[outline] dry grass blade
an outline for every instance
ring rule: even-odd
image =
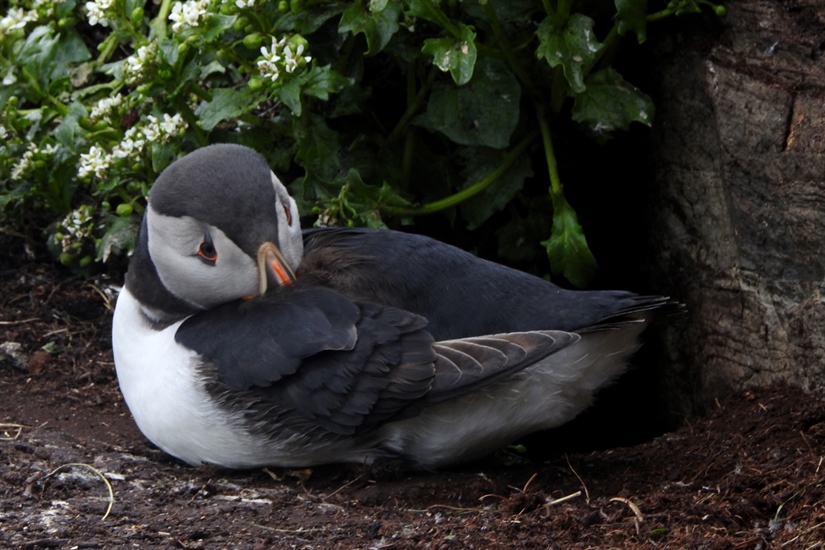
[[[640,509],[635,503],[628,499],[623,497],[614,497],[609,500],[611,501],[622,502],[626,504],[633,512],[638,520],[638,521],[642,522],[645,518]]]
[[[37,321],[40,319],[38,318],[30,318],[26,319],[16,320],[4,321],[0,321],[0,325],[8,325],[25,324]]]
[[[9,423],[0,423],[0,431],[6,434],[9,434],[9,430],[13,430],[15,435],[10,435],[0,436],[0,441],[11,441],[19,439],[22,433],[23,429],[29,429],[33,427],[31,426],[21,424]]]
[[[106,486],[109,494],[109,502],[106,511],[101,519],[104,520],[108,517],[115,501],[113,487],[107,478],[99,470],[88,464],[82,463],[67,463],[56,468],[47,474],[45,477],[47,479],[62,470],[72,467],[82,467],[88,469],[102,480]]]
[[[548,501],[544,506],[548,507],[562,503],[573,499],[578,497],[582,495],[582,491],[577,491],[577,492],[555,499]]]

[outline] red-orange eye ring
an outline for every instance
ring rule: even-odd
[[[286,216],[287,224],[291,226],[292,224],[292,218],[291,211],[288,204],[285,203],[281,206],[283,206],[284,210]]]
[[[196,253],[198,257],[210,265],[214,265],[217,261],[218,255],[210,234],[206,233]]]

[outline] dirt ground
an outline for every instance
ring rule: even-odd
[[[408,548],[793,548],[808,549],[825,547],[825,403],[785,386],[756,389],[721,400],[713,414],[643,444],[597,452],[556,453],[539,462],[503,456],[444,472],[410,472],[391,462],[368,470],[338,465],[301,471],[265,470],[239,472],[185,466],[149,444],[137,430],[119,394],[109,342],[111,313],[107,308],[107,279],[81,280],[43,261],[25,257],[22,240],[0,233],[0,286],[0,381],[0,548],[301,548],[403,549]]]

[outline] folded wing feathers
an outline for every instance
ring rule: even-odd
[[[529,331],[438,342],[433,345],[437,355],[435,363],[436,372],[431,390],[423,400],[429,406],[476,390],[529,366],[539,360],[576,342],[581,338],[578,334],[560,331]]]

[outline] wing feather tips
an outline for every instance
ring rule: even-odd
[[[471,392],[493,383],[529,366],[547,356],[551,355],[580,340],[579,334],[560,331],[530,331],[439,342],[433,345],[438,354],[435,364],[436,372],[432,389],[422,401],[424,406],[430,406]]]

